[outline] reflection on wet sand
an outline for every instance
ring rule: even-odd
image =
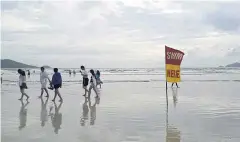
[[[41,114],[39,115],[41,115],[40,119],[41,123],[41,126],[44,127],[46,122],[48,121],[48,116],[47,113],[48,115],[47,108],[48,97],[44,103],[43,98],[41,98]]]
[[[62,102],[59,102],[61,103],[57,106],[55,102],[54,101],[54,106],[55,110],[54,115],[52,112],[51,114],[52,109],[50,107],[50,113],[51,117],[52,125],[54,129],[54,131],[57,135],[60,128],[61,130],[61,127],[60,127],[62,123],[62,113],[59,112],[62,104]]]
[[[85,126],[85,121],[88,120],[88,114],[89,110],[87,102],[88,102],[87,96],[86,98],[85,96],[85,100],[82,106],[83,111],[82,114],[80,122],[81,126]]]
[[[177,94],[178,88],[172,88],[172,91],[173,101],[174,106],[175,108],[178,101],[178,95]]]
[[[19,114],[19,119],[20,123],[19,130],[23,129],[26,125],[27,121],[27,111],[26,107],[29,103],[30,102],[26,102],[24,105],[23,100],[21,100],[21,106]]]
[[[169,125],[168,116],[168,95],[166,94],[167,99],[166,100],[166,142],[180,142],[181,139],[180,132],[177,128],[172,125]],[[172,89],[173,93],[172,91],[173,95],[173,102],[175,107],[176,107],[177,99],[177,90],[175,93]]]
[[[166,142],[180,142],[181,138],[180,135],[180,131],[176,128],[172,126],[168,126],[166,140]]]
[[[89,101],[90,115],[90,125],[94,125],[95,124],[96,116],[96,105],[99,104],[100,100],[100,99],[98,96],[96,99],[95,97],[95,102],[92,106],[91,104],[91,100],[89,97]]]

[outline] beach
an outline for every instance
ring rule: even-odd
[[[60,103],[57,98],[56,105],[51,101],[55,92],[49,90],[50,96],[48,102],[44,96],[43,101],[37,97],[40,95],[40,89],[39,76],[38,72],[30,76],[27,80],[28,89],[26,91],[30,97],[29,104],[23,108],[26,103],[25,99],[22,104],[18,99],[21,96],[17,84],[18,75],[13,70],[4,72],[2,88],[1,89],[2,115],[1,113],[2,139],[3,142],[10,142],[14,141],[23,142],[64,142],[68,141],[75,142],[79,141],[86,142],[154,142],[160,141],[173,142],[240,142],[240,97],[239,93],[240,79],[240,69],[187,69],[182,71],[182,82],[179,83],[180,88],[171,88],[169,83],[166,95],[164,70],[148,69],[115,70],[107,69],[102,71],[103,86],[100,90],[100,99],[94,99],[95,95],[93,91],[90,98],[87,102],[83,96],[84,90],[82,89],[81,76],[78,72],[76,76],[70,76],[62,70],[63,80],[63,86],[60,90],[63,98],[63,102],[57,112],[55,108],[59,107]],[[48,73],[53,73],[49,69]]]

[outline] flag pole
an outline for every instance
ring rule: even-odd
[[[166,44],[165,47],[165,80],[166,92],[166,96],[167,106],[168,104],[168,99],[167,86],[167,71],[166,58]]]
[[[165,79],[166,93],[166,97],[167,95],[167,75],[166,68],[167,70],[166,59],[166,44],[165,46]]]

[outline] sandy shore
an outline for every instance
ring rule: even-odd
[[[180,89],[168,89],[168,104],[167,106],[164,82],[136,82],[128,83],[124,83],[106,83],[101,90],[101,98],[95,103],[94,93],[92,94],[90,108],[89,107],[89,101],[85,103],[85,99],[82,95],[83,91],[80,84],[75,83],[65,83],[61,91],[64,101],[59,109],[60,102],[54,103],[50,101],[53,97],[53,91],[50,91],[51,96],[45,106],[46,98],[42,101],[36,97],[40,94],[39,83],[28,84],[29,88],[27,92],[31,97],[28,106],[22,107],[27,104],[25,100],[23,103],[17,100],[20,96],[19,89],[16,85],[2,85],[1,95],[2,105],[2,142],[11,142],[15,141],[22,142],[64,142],[68,141],[75,142],[79,141],[86,142],[121,142],[130,141],[153,142],[160,141],[177,142],[181,141],[188,142],[201,142],[206,141],[217,142],[221,141],[236,142],[240,142],[240,109],[239,82],[186,82],[180,83]]]

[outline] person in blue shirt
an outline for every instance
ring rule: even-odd
[[[98,69],[96,73],[96,77],[97,85],[96,86],[100,85],[100,89],[101,87],[102,82],[103,83],[100,78],[100,71]]]
[[[62,85],[62,79],[61,75],[58,71],[58,68],[54,68],[54,73],[52,77],[52,84],[55,90],[55,95],[53,100],[51,101],[55,101],[56,96],[58,95],[60,99],[59,101],[62,102],[63,100],[59,91],[59,87],[60,89]]]

